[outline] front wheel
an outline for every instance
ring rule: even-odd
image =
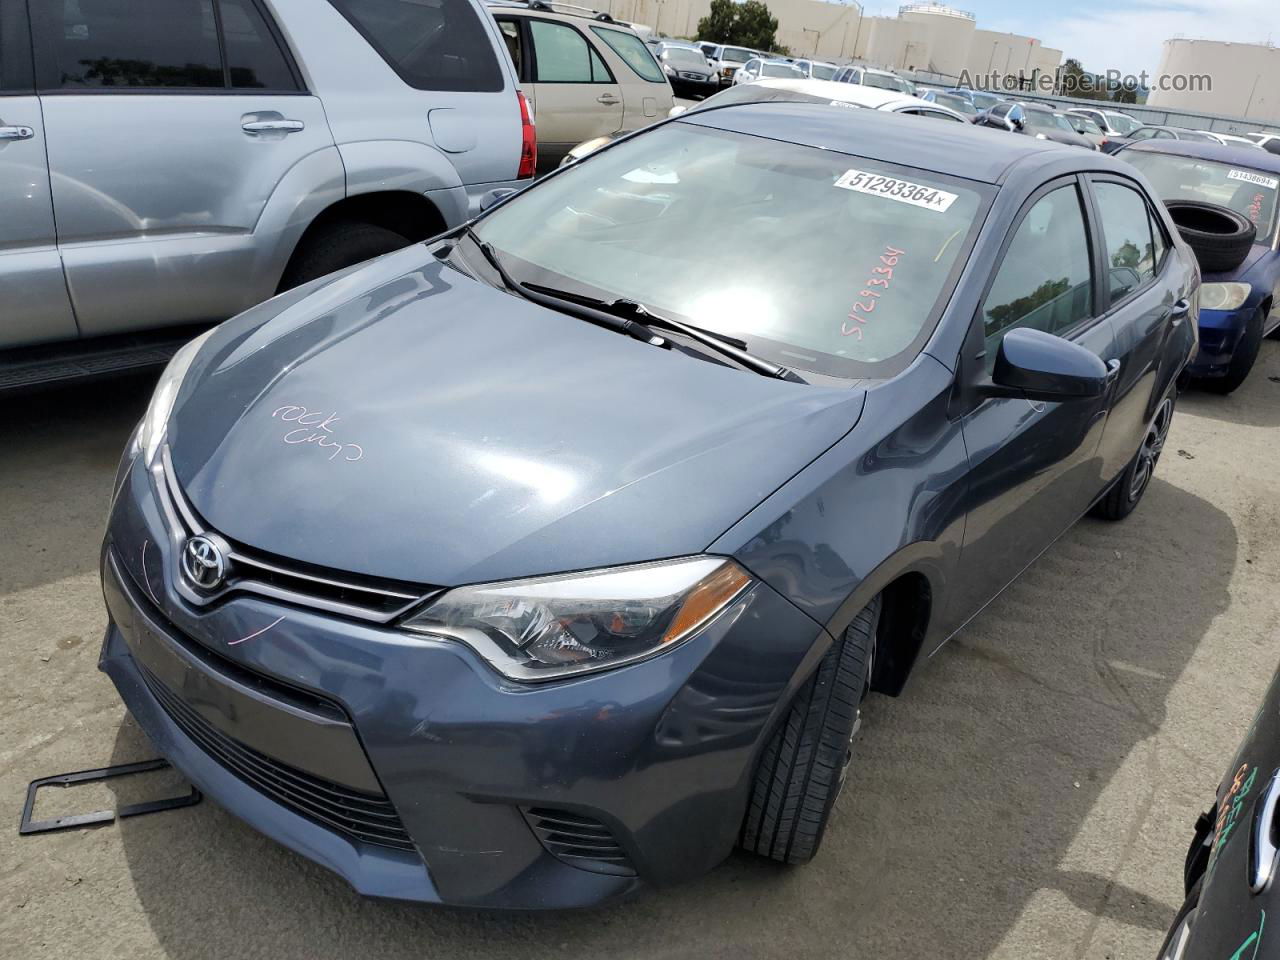
[[[1171,395],[1163,401],[1152,419],[1139,449],[1125,470],[1105,496],[1098,502],[1093,511],[1096,516],[1109,521],[1117,521],[1125,518],[1134,510],[1148,487],[1166,441],[1174,409],[1174,399]]]
[[[1247,323],[1245,332],[1233,353],[1232,358],[1225,376],[1219,378],[1207,379],[1202,382],[1205,389],[1216,393],[1229,394],[1242,385],[1254,366],[1260,350],[1265,322],[1265,313],[1259,308]]]
[[[856,734],[860,723],[860,706],[869,688],[882,601],[879,595],[859,613],[825,655],[816,672],[790,706],[787,716],[771,739],[758,764],[739,843],[743,848],[787,864],[807,863],[817,852],[836,800],[850,770]]]

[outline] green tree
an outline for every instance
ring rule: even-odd
[[[701,40],[765,50],[778,50],[775,40],[778,23],[762,0],[745,0],[741,4],[731,0],[712,0],[709,15],[698,22],[698,36]]]

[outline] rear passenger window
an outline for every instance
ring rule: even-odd
[[[1016,230],[983,306],[987,372],[993,369],[999,340],[1007,330],[1021,326],[1061,335],[1093,314],[1092,277],[1088,240],[1079,195],[1075,186],[1064,186],[1045,195],[1027,212]]]
[[[1094,182],[1093,187],[1097,200],[1104,240],[1111,302],[1118,301],[1154,278],[1157,257],[1148,207],[1142,195],[1134,189],[1113,182]]]
[[[503,75],[488,34],[469,0],[329,0],[409,86],[422,90],[497,91],[504,88]]]
[[[592,31],[609,45],[611,49],[621,57],[634,72],[647,81],[666,84],[665,76],[645,44],[637,35],[616,30],[592,26]]]
[[[275,37],[252,0],[219,0],[230,83],[233,88],[248,88],[275,91],[295,91],[298,87],[289,64]]]
[[[39,40],[37,50],[54,61],[48,73],[55,89],[100,88],[223,88],[224,78],[211,0],[45,0],[32,4]]]
[[[536,61],[536,81],[546,83],[592,83],[591,52],[585,39],[573,27],[549,21],[533,20],[530,24]]]

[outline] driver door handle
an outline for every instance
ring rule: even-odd
[[[242,123],[242,128],[246,133],[255,134],[276,132],[288,134],[305,130],[305,123],[301,120],[283,119],[248,121]]]
[[[1107,366],[1106,383],[1109,385],[1114,383],[1118,380],[1121,369],[1121,360],[1113,358],[1107,362]]]
[[[34,131],[32,127],[23,125],[6,125],[0,127],[0,141],[13,141],[30,139],[34,137]]]
[[[606,92],[597,98],[597,102],[607,105],[613,105],[619,103],[620,99],[616,96]]]

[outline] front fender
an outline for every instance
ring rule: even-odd
[[[468,219],[468,195],[455,167],[443,152],[421,142],[405,140],[372,140],[341,144],[339,149],[346,172],[346,196],[378,192],[405,191],[426,195],[436,206],[448,227],[457,225]]]
[[[817,460],[743,518],[711,545],[708,552],[731,555],[837,636],[870,599],[903,573],[920,573],[929,581],[933,612],[923,647],[928,653],[950,633],[945,617],[948,586],[960,555],[964,532],[964,496],[968,481],[967,457],[960,426],[945,415],[954,376],[937,361],[923,353],[905,373],[868,391],[865,409],[856,427]]]

